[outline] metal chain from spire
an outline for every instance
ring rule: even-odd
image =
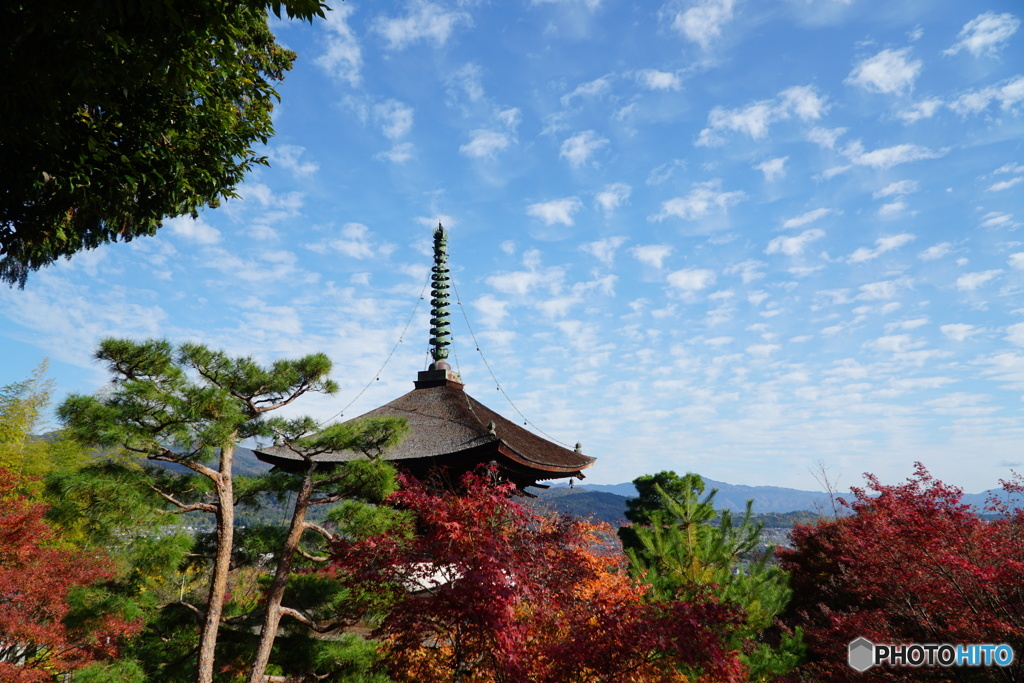
[[[447,264],[447,232],[440,223],[433,234],[434,242],[434,265],[432,269],[430,335],[430,352],[435,364],[445,361],[449,354],[448,346],[451,342],[451,332],[450,325],[448,283],[450,279]]]

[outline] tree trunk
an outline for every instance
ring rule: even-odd
[[[264,683],[265,670],[268,664],[273,644],[278,631],[281,614],[281,605],[295,555],[305,527],[306,515],[314,487],[312,479],[315,463],[310,463],[297,495],[290,527],[279,556],[274,578],[266,597],[266,610],[260,634],[260,638],[253,665],[246,683]]]
[[[217,521],[216,542],[217,548],[206,607],[206,616],[202,631],[198,661],[197,683],[212,683],[213,677],[215,650],[227,584],[233,547],[234,505],[232,468],[235,447],[233,437],[230,444],[221,447],[219,474],[214,479],[218,501],[216,516]]]

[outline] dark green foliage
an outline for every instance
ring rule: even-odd
[[[727,509],[717,513],[714,508],[715,489],[706,494],[703,479],[694,473],[681,477],[672,472],[665,471],[639,478],[634,482],[641,496],[629,502],[626,515],[635,524],[620,529],[619,534],[635,574],[651,585],[651,598],[659,600],[691,600],[709,589],[718,600],[740,606],[746,613],[745,625],[735,634],[733,646],[742,649],[751,680],[764,680],[788,670],[799,662],[803,648],[800,634],[782,635],[774,627],[776,618],[785,608],[791,595],[786,574],[768,563],[770,552],[754,557],[763,525],[751,518],[752,501],[748,501],[744,515],[736,521]]]
[[[0,4],[0,48],[5,64],[5,92],[0,116],[0,281],[23,286],[29,272],[84,249],[155,233],[165,217],[192,213],[235,195],[235,189],[253,165],[267,162],[251,148],[273,135],[271,115],[277,87],[296,56],[277,44],[267,25],[267,8],[306,20],[323,15],[326,6],[316,0],[96,0],[42,0],[26,2],[16,1]]]

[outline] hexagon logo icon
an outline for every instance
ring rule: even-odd
[[[874,645],[863,636],[849,643],[848,648],[848,662],[849,666],[859,672],[863,672],[874,666]]]

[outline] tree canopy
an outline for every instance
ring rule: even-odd
[[[296,55],[278,45],[267,24],[267,10],[306,20],[323,15],[327,6],[315,0],[101,0],[84,4],[73,0],[48,0],[41,2],[9,2],[0,7],[0,51],[5,55],[5,94],[0,109],[0,259],[0,281],[23,286],[29,273],[58,259],[104,243],[155,234],[165,217],[192,214],[235,194],[235,188],[254,164],[266,163],[251,147],[273,135],[271,115],[276,89]]]

